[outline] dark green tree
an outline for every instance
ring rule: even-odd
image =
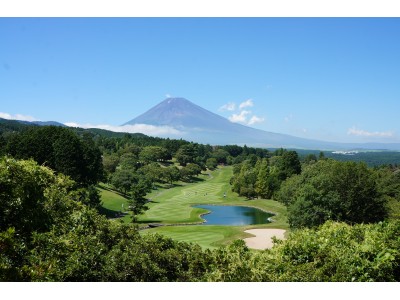
[[[169,166],[171,167],[163,168],[162,171],[162,178],[172,186],[174,181],[178,181],[180,179],[181,175],[179,169],[175,166]]]
[[[245,160],[241,165],[236,168],[236,173],[240,167],[239,173],[234,176],[231,181],[232,186],[232,190],[242,196],[244,196],[250,199],[256,196],[256,192],[255,188],[258,174],[259,170],[259,163],[256,168],[253,166],[253,162],[250,160]],[[235,174],[235,169],[234,172]]]
[[[121,169],[133,171],[138,169],[140,167],[140,163],[138,157],[134,154],[129,152],[127,153],[122,154],[119,160],[119,165],[117,166]]]
[[[115,172],[117,167],[119,163],[119,157],[115,153],[113,154],[104,154],[102,158],[103,160],[103,167],[105,172],[109,175],[110,175]]]
[[[212,157],[216,159],[218,164],[227,164],[227,159],[229,155],[229,152],[225,151],[227,150],[221,149],[220,148],[218,149],[212,153]]]
[[[206,162],[206,165],[208,169],[213,170],[218,166],[218,163],[216,158],[208,158]]]
[[[118,190],[120,190],[123,194],[127,195],[130,190],[131,190],[133,185],[137,182],[137,178],[133,172],[129,170],[121,169],[122,170],[117,170],[113,175],[111,181],[112,185]]]
[[[14,134],[9,140],[6,147],[6,152],[19,159],[27,159],[32,158],[40,164],[47,166],[58,172],[62,173],[69,176],[78,183],[84,185],[94,184],[103,178],[103,169],[100,150],[94,144],[91,138],[84,135],[81,139],[72,131],[66,128],[51,126],[45,126],[41,127],[32,127],[22,132]]]
[[[148,146],[143,148],[139,155],[140,159],[146,163],[161,161],[166,161],[172,159],[172,157],[170,153],[165,148],[157,146]]]
[[[157,163],[153,162],[140,168],[138,171],[138,173],[142,174],[144,176],[148,179],[153,183],[162,181],[163,172],[163,168]]]
[[[196,150],[194,145],[192,144],[188,144],[186,145],[182,145],[177,152],[175,156],[176,156],[176,159],[181,166],[185,166],[189,163],[193,163],[195,160],[196,154]]]
[[[296,174],[300,174],[301,172],[301,164],[298,155],[296,151],[284,151],[281,157],[280,163],[278,166],[279,177],[282,181],[291,176]]]
[[[382,221],[387,215],[386,204],[386,199],[379,195],[374,172],[363,163],[345,162],[340,162],[329,160],[321,160],[314,164],[307,167],[302,174],[289,179],[285,182],[281,188],[279,199],[288,204],[288,214],[289,224],[293,227],[311,227],[319,225],[328,220],[340,221],[352,224],[357,223],[368,223]]]
[[[258,196],[267,199],[270,197],[270,193],[268,184],[269,170],[268,164],[268,160],[264,159],[263,159],[260,166],[257,176],[257,180],[255,184],[255,190]]]
[[[193,163],[189,163],[184,167],[181,168],[180,171],[181,176],[182,180],[190,182],[191,180],[192,182],[192,177],[201,174],[201,169],[198,165]]]
[[[148,207],[146,206],[147,200],[145,197],[151,186],[151,183],[143,178],[141,178],[136,184],[132,186],[130,199],[128,201],[129,205],[129,209],[132,213],[131,218],[132,216],[132,222],[136,222],[138,218],[138,215],[142,214],[144,211],[148,210]]]

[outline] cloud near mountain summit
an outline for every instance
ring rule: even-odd
[[[251,110],[247,110],[244,108],[253,107],[254,103],[252,99],[246,99],[248,100],[242,102],[238,105],[235,104],[237,103],[230,102],[220,107],[219,111],[227,111],[236,112],[227,118],[232,122],[244,124],[245,125],[253,125],[259,123],[265,122],[265,118],[254,115]]]

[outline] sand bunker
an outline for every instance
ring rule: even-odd
[[[273,236],[275,236],[279,239],[284,239],[284,234],[286,230],[280,229],[252,229],[244,231],[251,234],[256,236],[255,237],[245,238],[244,240],[246,244],[249,248],[256,249],[267,249],[272,248],[273,244],[272,239]]]

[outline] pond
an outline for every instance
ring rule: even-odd
[[[236,226],[249,225],[264,224],[271,222],[267,219],[273,216],[273,214],[262,211],[262,210],[250,207],[238,206],[227,206],[205,205],[197,205],[192,207],[207,209],[211,213],[200,216],[203,219],[207,221],[203,225],[231,225]]]

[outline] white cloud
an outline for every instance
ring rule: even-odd
[[[251,125],[258,123],[260,123],[264,122],[265,119],[260,117],[258,117],[254,115],[250,118],[250,119],[248,123],[246,124]]]
[[[115,132],[139,133],[141,133],[152,136],[169,135],[183,136],[186,133],[169,126],[157,126],[145,124],[139,124],[119,126],[105,125],[80,124],[72,122],[68,122],[63,124],[71,127],[90,128],[94,128],[103,129]]]
[[[234,111],[236,108],[236,104],[231,102],[229,103],[228,103],[224,105],[219,108],[219,111]]]
[[[19,114],[11,115],[7,113],[1,112],[0,113],[0,118],[11,120],[15,120],[28,121],[32,122],[33,121],[39,121],[39,120],[31,116],[28,116]]]
[[[230,102],[224,105],[219,108],[219,111],[228,111],[232,112],[230,116],[228,118],[231,122],[236,123],[240,123],[246,125],[253,125],[257,123],[261,123],[265,121],[265,118],[257,116],[252,113],[252,111],[244,109],[244,108],[249,107],[253,107],[254,103],[252,99],[246,99],[248,100],[241,102],[238,106],[235,102]]]
[[[248,111],[244,110],[239,113],[241,114],[232,114],[229,118],[230,121],[236,123],[247,123],[247,115],[251,114],[251,111]]]
[[[236,111],[238,113],[234,113],[230,116],[227,118],[232,122],[237,123],[241,123],[247,125],[252,125],[258,123],[264,122],[266,120],[262,117],[261,117],[254,115],[253,114],[250,110],[246,110],[243,108],[249,107],[253,107],[254,103],[252,99],[246,99],[248,100],[244,101],[237,106],[236,103],[231,102],[224,105],[219,108],[219,111],[232,111],[232,112]]]
[[[360,136],[369,137],[393,137],[394,135],[394,133],[390,131],[382,132],[374,131],[376,132],[371,132],[360,129],[358,129],[354,127],[350,128],[349,127],[347,134],[350,135]]]
[[[88,128],[90,127],[85,127],[85,125],[81,125],[77,123],[73,122],[67,122],[63,124],[69,127],[77,127],[84,128]],[[89,124],[86,125],[90,126]]]
[[[239,105],[239,109],[242,110],[244,108],[248,107],[252,107],[254,104],[252,99],[249,99],[243,102]]]

